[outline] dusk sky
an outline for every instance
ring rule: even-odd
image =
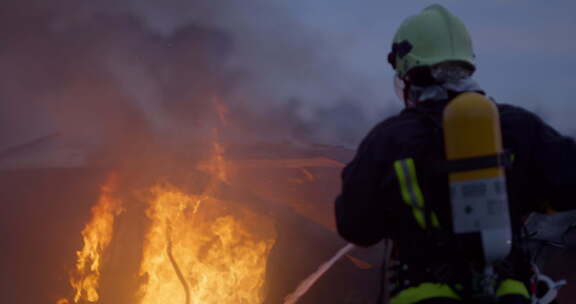
[[[357,2],[342,0],[296,0],[289,3],[298,7],[298,12],[306,23],[329,36],[337,52],[342,56],[344,63],[374,83],[382,83],[380,88],[382,96],[392,96],[391,83],[392,71],[386,61],[386,54],[395,31],[405,17],[415,14],[428,5],[435,3],[442,4],[462,19],[470,31],[477,56],[477,71],[476,78],[484,89],[498,101],[521,105],[541,112],[554,125],[563,130],[574,132],[576,128],[572,118],[576,115],[575,91],[576,87],[576,2],[572,1],[396,1],[368,0]]]

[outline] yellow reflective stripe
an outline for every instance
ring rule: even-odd
[[[408,173],[413,192],[415,198],[415,202],[419,208],[424,208],[424,201],[423,196],[418,183],[413,159],[409,158],[410,159],[405,160],[405,162],[408,168]]]
[[[423,211],[424,209],[424,198],[418,182],[415,167],[414,160],[410,158],[393,162],[394,166],[399,182],[401,190],[401,194],[404,202],[412,208],[412,212],[416,221],[421,228],[426,229],[426,218]],[[431,218],[432,226],[438,228],[440,224],[436,214],[432,211]]]
[[[400,185],[402,197],[405,203],[412,207],[412,211],[416,221],[421,228],[426,229],[426,217],[422,211],[424,208],[424,200],[423,195],[418,183],[413,159],[409,158],[408,159],[396,161],[394,164],[395,169]],[[432,224],[435,228],[439,226],[438,220],[435,214],[433,214]]]
[[[457,300],[461,299],[456,293],[450,286],[445,284],[428,283],[424,283],[417,286],[408,288],[403,290],[390,300],[390,304],[413,304],[425,300],[433,298],[448,298]]]
[[[530,298],[530,296],[527,288],[523,282],[516,280],[511,279],[507,279],[503,281],[502,281],[499,286],[496,292],[496,296],[499,297],[507,295],[519,295],[523,296],[527,298]]]
[[[417,178],[415,167],[413,159],[407,159],[406,161],[408,168],[410,179],[411,184],[413,185],[413,189],[416,200],[417,206],[422,209],[424,209],[424,200],[423,195],[418,183]],[[435,212],[431,212],[431,218],[432,226],[436,228],[440,227],[439,221]],[[426,228],[426,222],[424,214],[418,209],[419,214],[422,218],[421,220],[417,218],[417,220],[422,228]]]
[[[407,185],[406,184],[406,178],[403,171],[401,161],[396,161],[394,164],[395,169],[400,185],[402,197],[404,202],[410,205],[410,196]]]
[[[426,227],[426,221],[424,213],[419,209],[414,207],[413,206],[412,211],[413,215],[415,218],[419,226],[423,229],[427,228]]]
[[[414,173],[413,175],[410,169],[410,161],[412,161],[412,169],[413,167],[413,162],[411,159],[399,160],[394,163],[395,169],[400,183],[402,195],[404,202],[410,206],[413,207],[423,208],[423,198],[416,179]]]
[[[410,172],[409,167],[406,160],[399,160],[394,163],[395,170],[400,184],[401,192],[403,200],[406,204],[412,208],[412,212],[418,224],[422,229],[426,229],[426,224],[425,217],[420,208],[418,208],[417,195],[413,189],[414,185],[412,176],[408,177],[407,175],[411,175]]]

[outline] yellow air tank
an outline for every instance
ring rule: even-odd
[[[446,158],[449,176],[454,233],[480,233],[482,238],[482,244],[487,265],[491,265],[507,256],[510,250],[511,240],[510,218],[507,198],[505,174],[502,162],[503,158],[502,140],[498,110],[495,104],[484,96],[476,93],[463,93],[454,98],[446,107],[443,114],[443,123]]]

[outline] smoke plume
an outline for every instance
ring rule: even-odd
[[[202,140],[217,120],[214,107],[220,103],[226,106],[232,127],[227,136],[236,141],[304,142],[353,146],[380,114],[368,113],[358,104],[358,100],[374,98],[360,80],[342,66],[320,34],[300,23],[288,6],[270,1],[223,1],[195,0],[144,1],[128,0],[78,1],[64,0],[52,1],[4,1],[0,17],[0,136],[1,148],[50,134],[57,134],[62,144],[81,149],[88,153],[141,148],[149,143],[164,144]]]

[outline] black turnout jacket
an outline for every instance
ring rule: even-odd
[[[443,260],[449,262],[461,256],[456,244],[448,242],[439,248],[435,237],[422,232],[408,206],[403,201],[393,165],[395,161],[412,157],[415,161],[416,173],[425,200],[437,215],[443,230],[449,235],[452,228],[449,198],[449,187],[447,174],[440,173],[432,169],[432,164],[444,159],[444,148],[442,130],[442,112],[448,101],[428,101],[406,109],[378,124],[362,141],[355,157],[342,171],[342,190],[335,203],[335,209],[338,232],[345,240],[360,246],[371,246],[386,237],[394,240],[406,261],[421,261]],[[576,143],[570,138],[560,134],[534,114],[517,106],[498,104],[502,129],[504,149],[513,155],[513,164],[506,170],[509,203],[514,235],[518,234],[524,216],[532,212],[543,212],[546,206],[559,211],[576,209]]]

